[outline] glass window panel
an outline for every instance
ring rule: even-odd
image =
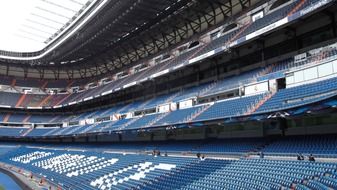
[[[294,82],[296,83],[304,81],[304,76],[303,71],[298,71],[294,73]]]
[[[318,71],[319,77],[322,77],[330,75],[334,72],[333,71],[332,63],[325,63],[327,64],[319,65],[318,67]]]
[[[314,79],[318,77],[317,71],[317,67],[312,67],[314,68],[305,69],[304,72],[304,80],[310,80]]]
[[[287,76],[286,79],[286,84],[293,84],[294,82],[294,75],[289,75],[291,76]]]
[[[337,73],[337,60],[333,61],[333,67],[334,73]]]

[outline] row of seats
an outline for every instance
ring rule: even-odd
[[[102,152],[106,149],[93,150],[82,146],[82,151],[62,150],[31,148],[21,145],[21,147],[15,147],[1,155],[0,161],[9,164],[31,171],[36,174],[42,175],[58,184],[64,189],[81,189],[85,190],[92,189],[108,190],[113,189],[143,189],[147,190],[160,189],[210,189],[282,189],[335,189],[337,184],[337,164],[333,162],[317,162],[290,160],[274,159],[255,159],[251,158],[229,159],[214,159],[210,158],[202,159],[185,157],[163,156],[154,156],[138,154],[122,154]]]
[[[181,141],[159,142],[148,142],[124,143],[106,144],[98,146],[93,145],[91,146],[88,145],[85,147],[94,149],[128,151],[145,151],[160,150],[163,152],[187,152],[196,153],[200,152],[204,153],[225,154],[245,154],[251,152],[257,152],[262,151],[265,155],[276,156],[281,154],[284,156],[295,156],[300,153],[306,155],[313,154],[319,157],[336,157],[337,153],[336,147],[337,145],[337,138],[333,135],[329,136],[326,135],[322,136],[285,137],[267,140],[258,138],[238,139],[218,139],[198,141]],[[47,136],[54,135],[60,132],[54,129],[40,129],[38,130],[34,130],[26,136]],[[81,148],[83,144],[75,145],[67,145],[66,148]],[[10,135],[14,132],[10,130],[2,129],[0,132]],[[63,135],[76,133],[76,131],[64,131]],[[18,128],[15,132],[18,133],[23,129]],[[118,136],[114,137],[118,139]]]
[[[26,157],[39,151],[39,149],[22,147],[14,151],[2,156],[1,161],[21,167],[22,167],[35,173],[44,175],[47,179],[51,179],[60,184],[65,189],[130,189],[141,185],[144,181],[153,180],[160,176],[164,176],[173,170],[187,166],[188,164],[197,160],[193,158],[180,158],[156,157],[144,155],[126,155],[97,152],[91,152],[87,151],[83,152],[66,151],[58,150],[48,150],[52,155],[37,159],[32,162],[26,163],[12,159],[19,157]]]
[[[248,114],[253,109],[269,95],[268,93],[262,93],[262,94],[247,96],[220,101],[216,101],[213,105],[203,106],[197,106],[184,109],[180,109],[166,113],[139,116],[131,119],[123,119],[116,121],[105,122],[101,125],[109,125],[101,131],[125,130],[132,129],[138,129],[156,126],[161,126],[186,123],[200,121],[219,119],[242,116]],[[261,105],[257,109],[254,113],[258,113],[273,112],[305,105],[323,100],[336,95],[337,88],[335,85],[337,81],[337,78],[331,78],[325,80],[293,87],[282,89],[277,92]],[[25,122],[43,121],[48,122],[61,122],[67,119],[70,121],[77,121],[88,118],[96,118],[99,116],[115,113],[125,113],[139,109],[152,104],[151,102],[162,102],[173,97],[171,96],[164,95],[158,100],[153,100],[153,99],[143,102],[137,102],[129,104],[125,106],[121,106],[109,109],[90,112],[86,112],[78,116],[70,118],[64,116],[56,118],[53,116],[30,116],[14,114],[7,117],[7,114],[0,114],[0,118],[9,122],[21,122],[25,120]],[[85,130],[85,127],[79,126],[84,130]]]
[[[326,60],[335,60],[337,55],[337,50],[336,44],[335,44],[321,48],[317,50],[307,52],[305,58],[300,59],[296,60],[295,59],[294,57],[285,59],[276,63],[271,64],[267,67],[268,69],[265,75],[261,76],[260,75],[257,79],[258,81],[262,81],[270,79],[280,78],[284,77],[284,73],[289,70],[293,69],[297,69],[301,67],[305,67],[309,65],[313,65]]]
[[[330,78],[332,79],[323,80],[318,82],[301,85],[299,86],[282,89],[280,90],[266,102],[262,106],[258,108],[257,113],[264,112],[268,112],[282,110],[303,105],[306,105],[311,103],[320,101],[336,95],[337,85],[336,87],[337,78]]]
[[[165,126],[193,122],[244,116],[252,110],[270,94],[268,92],[255,95],[247,96],[214,102],[212,105],[196,106],[184,109],[180,109],[166,113],[146,115],[141,115],[135,118],[104,122],[100,125],[96,124],[90,129],[91,125],[83,126],[76,126],[59,129],[59,134],[67,134],[66,131],[72,131],[68,134],[75,134],[74,131],[81,133],[81,131],[90,132],[104,132],[134,129],[141,129],[156,126]],[[273,112],[296,107],[305,105],[323,100],[336,95],[337,88],[335,85],[337,82],[337,78],[331,78],[325,80],[279,90],[267,100],[260,105],[254,113],[260,113]],[[153,100],[153,99],[143,102],[138,102],[124,106],[120,106],[116,108],[96,111],[92,112],[86,112],[76,117],[68,118],[64,116],[55,119],[55,116],[41,116],[11,115],[8,119],[7,115],[0,115],[0,118],[5,120],[7,116],[7,122],[22,122],[24,119],[26,122],[33,121],[42,121],[49,122],[52,120],[56,122],[68,119],[68,121],[77,121],[88,118],[97,118],[95,117],[115,113],[124,113],[136,110],[152,104],[151,102],[165,101],[173,97],[164,95],[158,100]],[[102,126],[101,130],[96,126]]]
[[[15,136],[17,137],[23,135],[28,129],[29,128],[19,127],[0,127],[0,132],[1,136],[8,137],[15,137]]]
[[[21,106],[54,106],[62,104],[68,104],[75,101],[82,100],[91,96],[95,96],[110,90],[118,89],[137,80],[145,79],[145,78],[154,74],[186,62],[190,59],[208,52],[217,48],[251,33],[294,13],[296,13],[291,11],[296,8],[296,12],[320,2],[316,0],[308,0],[303,3],[300,1],[296,0],[281,7],[275,10],[265,11],[264,17],[248,24],[235,29],[227,34],[225,34],[205,45],[201,45],[174,58],[165,61],[148,69],[141,71],[130,76],[113,81],[105,85],[92,89],[87,90],[69,95],[66,94],[54,95],[50,98],[46,95],[27,95],[21,103]],[[59,87],[78,85],[84,85],[83,81],[88,83],[93,81],[83,80],[78,80],[72,81],[62,80],[58,81],[50,80],[43,81],[31,79],[8,79],[8,77],[1,77],[5,80],[0,79],[7,85],[12,85],[15,83],[20,86],[25,85],[29,86]],[[206,94],[214,93],[231,88],[236,88],[240,82],[242,84],[255,81],[256,73],[250,71],[249,73],[240,75],[239,77],[228,80],[229,79],[221,81],[211,90]],[[14,106],[16,105],[20,98],[20,94],[16,94],[7,101],[0,102],[0,104]],[[0,95],[6,92],[1,92]],[[8,96],[5,93],[4,96]]]
[[[206,96],[239,87],[241,85],[250,81],[255,81],[257,77],[262,71],[261,69],[243,73],[237,76],[232,77],[228,77],[215,83],[208,83],[198,86],[185,89],[181,91],[155,97],[151,99],[143,101],[137,101],[126,105],[120,104],[110,108],[106,108],[91,112],[87,112],[74,116],[44,116],[12,114],[6,121],[4,119],[7,114],[0,114],[0,121],[10,122],[47,123],[49,122],[60,123],[64,121],[68,121],[75,122],[83,119],[92,118],[106,117],[116,113],[125,113],[131,111],[154,108],[158,105],[170,102],[177,102],[192,97]],[[265,105],[257,111],[272,111],[280,106],[284,109],[306,104],[323,99],[325,99],[333,94],[328,93],[335,90],[332,84],[336,81],[333,79],[319,83],[315,83],[294,88],[289,88],[282,90]],[[327,59],[337,54],[337,49],[329,46],[321,51],[317,51],[313,56],[299,62],[294,63],[294,59],[284,61],[278,64],[269,66],[272,73],[265,75],[267,78],[276,73],[283,72],[284,70],[303,65],[303,62],[307,63],[315,61],[321,54],[328,55]],[[23,105],[38,106],[42,100],[47,104],[54,105],[62,99],[63,99],[65,95],[53,95],[53,98],[49,98],[45,99],[44,95],[31,95],[27,94],[22,102]],[[7,103],[12,101],[13,105],[20,99],[20,95],[15,93],[0,92],[0,100]],[[289,94],[294,97],[292,94],[297,90],[301,90],[302,94],[296,94],[298,101],[292,102],[287,102]],[[73,98],[76,100],[76,95],[74,94],[68,97]],[[241,110],[238,110],[235,115],[240,115]],[[262,80],[261,76],[258,80]],[[309,90],[309,94],[307,94],[307,90]],[[316,88],[313,86],[319,86]]]
[[[28,87],[43,88],[41,87],[48,88],[63,88],[69,85],[72,86],[79,86],[87,84],[89,81],[84,79],[74,80],[75,81],[65,80],[59,80],[47,79],[41,80],[32,78],[28,78],[26,79],[8,76],[0,76],[1,84],[3,85],[12,86],[12,85],[20,87]]]
[[[22,123],[62,123],[62,121],[70,121],[69,116],[61,115],[41,115],[33,114],[35,115],[19,114],[6,114],[0,113],[0,122]]]

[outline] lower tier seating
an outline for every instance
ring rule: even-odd
[[[271,159],[265,158],[238,158],[234,159],[216,158],[218,159],[210,158],[200,159],[192,157],[162,156],[156,156],[140,154],[121,154],[104,152],[105,148],[99,149],[92,149],[82,146],[82,151],[75,151],[64,149],[56,149],[51,148],[45,149],[22,145],[19,147],[10,146],[0,146],[1,157],[0,161],[21,168],[23,168],[36,174],[42,175],[46,178],[58,184],[64,189],[78,189],[83,190],[98,189],[102,190],[119,189],[143,189],[147,190],[160,189],[213,189],[291,189],[335,189],[337,186],[337,162],[284,160],[280,157]]]
[[[294,157],[298,154],[302,154],[305,156],[312,154],[318,157],[322,157],[337,158],[337,139],[336,135],[324,135],[320,136],[316,135],[310,136],[300,136],[276,137],[268,139],[262,138],[250,138],[228,139],[217,139],[195,140],[165,141],[143,142],[118,142],[111,144],[100,144],[100,146],[94,145],[85,145],[86,149],[124,151],[145,151],[160,150],[163,152],[179,152],[177,153],[185,152],[194,153],[219,154],[235,154],[242,155],[246,153],[257,153],[261,151],[268,156],[290,156]],[[40,128],[32,131],[25,136],[29,137],[44,133],[44,134],[48,133],[57,132],[58,128],[51,128],[49,129]],[[23,135],[29,129],[25,128],[14,128],[10,131],[9,128],[0,128],[0,132],[7,134],[15,133]],[[64,147],[82,148],[83,144],[70,144],[66,145],[59,144]],[[118,135],[111,134],[111,138],[118,138]],[[69,135],[70,134],[75,131],[68,130]],[[38,146],[41,144],[32,144]],[[53,148],[57,145],[53,144]]]

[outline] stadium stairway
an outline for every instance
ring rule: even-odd
[[[154,119],[140,128],[141,129],[143,129],[148,128],[152,126],[158,121],[162,119],[171,113],[169,112],[165,112],[167,113],[158,114],[158,116]]]
[[[207,94],[209,92],[216,86],[217,82],[212,82],[212,83],[207,86],[207,87],[203,89],[199,92],[199,96],[201,96]]]
[[[102,126],[104,123],[105,125],[100,127],[99,129],[95,130],[96,131],[102,132],[112,130],[110,129],[114,128],[114,123],[115,125],[116,121],[111,121],[113,122],[110,122],[106,123],[108,122],[102,123],[101,122]],[[94,126],[92,125],[88,131],[93,131],[93,128],[94,130],[96,126],[101,126],[99,125]]]
[[[20,135],[23,137],[27,136],[31,131],[33,131],[34,128],[32,127],[30,128]]]
[[[136,109],[140,110],[143,109],[150,103],[157,98],[153,98],[151,99],[150,99],[146,101],[145,101],[139,105]]]
[[[52,122],[56,121],[61,118],[61,115],[56,115],[58,116],[54,116],[50,121],[49,119],[49,123],[54,123]]]
[[[76,131],[81,130],[82,127],[86,127],[84,126],[86,125],[79,127],[73,126],[75,127],[70,127],[72,128],[65,133],[63,134],[67,135],[74,134]]]
[[[58,131],[59,128],[54,128],[54,129],[49,131],[42,136],[49,136],[54,134],[54,132]]]
[[[97,117],[101,117],[105,116],[110,113],[111,110],[110,109],[106,109],[106,110],[102,112],[98,115],[97,116]]]
[[[30,113],[29,115],[28,115],[24,118],[22,122],[25,123],[27,123],[31,117]]]
[[[26,94],[22,94],[18,101],[17,102],[15,106],[16,107],[20,107],[21,105],[24,101],[26,97]]]
[[[273,72],[273,69],[275,64],[271,64],[269,65],[264,69],[260,72],[259,72],[258,76],[263,76]]]
[[[60,105],[68,99],[72,94],[70,93],[68,94],[54,105],[52,106],[55,106]]]
[[[129,104],[127,104],[121,107],[115,108],[117,109],[112,108],[111,110],[111,108],[107,108],[106,110],[102,112],[98,115],[97,116],[98,118],[112,115],[114,113],[121,113],[129,107]]]
[[[173,99],[181,95],[182,94],[181,90],[180,92],[175,93],[171,96],[167,98],[164,102],[164,104],[171,102]]]
[[[14,77],[11,83],[11,87],[17,86],[16,85],[16,79]]]
[[[116,129],[118,130],[122,130],[126,128],[130,125],[136,122],[143,117],[137,117],[135,118],[134,118],[123,124]]]
[[[233,41],[237,40],[240,35],[251,25],[252,25],[252,21],[249,21],[251,22],[247,23],[242,27],[241,28],[236,34],[225,43],[225,46],[229,46]]]
[[[45,91],[46,86],[47,88],[48,83],[47,79],[41,86],[40,89],[43,91]]]
[[[188,122],[188,123],[192,121],[200,115],[206,111],[213,105],[215,104],[213,103],[214,104],[209,104],[199,107],[201,108],[196,109],[196,111],[186,118],[184,122]]]
[[[287,16],[290,16],[296,12],[301,9],[301,7],[305,4],[307,0],[300,0],[299,4],[298,4],[289,12]]]
[[[42,100],[38,105],[38,107],[41,107],[45,105],[52,97],[52,95],[50,94],[43,99]]]
[[[100,110],[96,111],[93,111],[89,114],[85,116],[85,119],[91,118],[95,116],[99,111]]]
[[[206,47],[208,43],[206,43],[202,44],[195,52],[192,53],[194,54],[189,55],[186,60],[189,60],[194,57]],[[166,64],[164,65],[166,66],[161,67],[159,71],[160,71],[168,65],[169,65],[175,61],[175,59],[173,59]],[[175,57],[177,58],[180,56]]]
[[[70,89],[70,88],[74,82],[73,80],[70,80],[66,88],[66,89]]]
[[[257,110],[266,102],[273,97],[273,96],[276,92],[277,91],[273,91],[268,93],[254,105],[249,109],[248,109],[246,113],[243,114],[245,115],[250,115],[252,114]]]
[[[7,113],[9,114],[6,114],[3,120],[3,122],[8,122],[11,115],[12,114]]]
[[[102,123],[95,123],[93,124],[92,124],[84,129],[85,130],[80,131],[80,133],[86,133],[91,131],[92,129],[101,124]]]

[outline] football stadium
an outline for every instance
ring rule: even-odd
[[[337,0],[0,0],[0,190],[170,190],[330,190],[337,189]]]

